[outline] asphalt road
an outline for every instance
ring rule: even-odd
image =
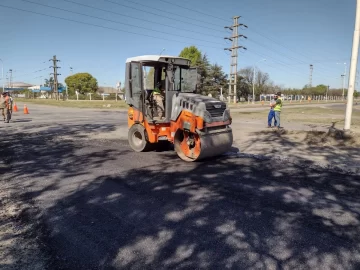
[[[26,217],[26,221],[39,223],[38,239],[49,269],[360,269],[360,180],[358,176],[335,173],[321,168],[310,168],[281,161],[249,157],[237,153],[236,145],[231,153],[218,158],[196,163],[186,163],[178,159],[172,150],[144,153],[133,153],[126,140],[127,125],[125,112],[67,109],[31,105],[29,115],[15,114],[13,123],[0,125],[2,152],[6,165],[2,172],[2,178],[9,182],[20,199],[34,206]]]

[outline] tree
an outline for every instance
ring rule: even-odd
[[[52,87],[54,84],[54,78],[52,77],[48,78],[50,79],[45,79],[45,81],[44,86],[47,87]]]
[[[179,57],[181,57],[189,59],[191,62],[191,66],[196,66],[201,62],[202,58],[202,54],[200,50],[195,46],[189,46],[191,47],[186,47],[180,52]]]
[[[209,83],[208,74],[210,68],[210,64],[206,54],[202,54],[200,50],[195,46],[189,46],[191,47],[186,47],[180,52],[179,57],[188,58],[191,62],[191,67],[197,67],[197,71],[199,75],[198,87],[197,92],[200,93],[207,95],[208,94],[208,90],[206,88],[207,84]]]
[[[196,64],[198,75],[199,73],[199,80],[198,91],[199,93],[203,93],[205,90],[205,83],[207,76],[208,78],[208,73],[210,65],[209,61],[206,54],[205,54],[199,59],[198,59]]]
[[[328,87],[326,85],[322,84],[318,85],[317,85],[314,90],[313,93],[315,95],[326,95],[326,93],[328,89]]]
[[[76,90],[81,94],[91,93],[95,93],[98,89],[98,85],[97,81],[91,74],[87,73],[79,73],[69,76],[65,79],[66,85],[67,83],[69,95],[74,95]]]
[[[266,88],[266,84],[269,83],[270,77],[269,79],[269,74],[261,71],[262,70],[258,70],[257,74],[256,72],[255,81],[256,85],[255,86],[255,94],[258,96],[260,96],[260,94],[265,94],[267,89]]]
[[[237,80],[237,97],[240,101],[240,98],[245,98],[246,102],[248,99],[249,94],[250,96],[251,90],[251,86],[248,82],[246,78],[240,75],[238,75]]]
[[[45,85],[45,87],[49,87],[53,88],[54,86],[54,78],[52,77],[48,78],[50,79],[45,79],[44,87]],[[58,83],[58,88],[64,87],[63,86],[63,84],[62,83]]]
[[[238,77],[242,77],[242,80],[246,83],[250,85],[252,85],[253,81],[253,68],[251,67],[247,67],[242,69],[238,72]]]
[[[223,90],[223,94],[227,94],[227,76],[222,69],[222,65],[214,64],[209,66],[202,81],[202,85],[201,92],[204,96],[210,94],[214,97],[220,96],[220,89],[222,86]]]
[[[249,95],[253,96],[252,95],[252,90],[253,84],[255,81],[255,95],[258,96],[269,91],[269,87],[268,89],[267,85],[270,84],[270,78],[268,73],[263,72],[259,69],[255,74],[255,79],[253,83],[254,76],[254,72],[253,67],[248,67],[241,69],[238,73],[238,80],[237,87],[242,90],[237,91],[241,94],[237,96],[242,97],[246,99],[247,101]]]

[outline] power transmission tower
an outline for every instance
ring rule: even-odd
[[[231,55],[229,81],[229,98],[230,96],[229,104],[231,101],[232,96],[233,98],[234,103],[236,103],[237,97],[237,92],[236,88],[237,84],[237,75],[238,53],[238,49],[242,49],[246,50],[246,48],[238,45],[238,41],[239,37],[242,37],[247,38],[247,37],[238,33],[238,28],[241,26],[247,27],[246,25],[238,23],[238,18],[239,20],[240,16],[234,16],[233,19],[233,25],[231,26],[226,26],[224,27],[232,31],[232,36],[230,37],[226,37],[223,39],[227,39],[231,41],[232,41],[232,47],[230,48],[224,48],[224,50],[228,50],[231,51]]]
[[[313,70],[313,66],[314,65],[310,64],[310,69],[309,84],[310,89],[312,86],[312,78]]]
[[[56,55],[54,55],[52,60],[51,58],[49,61],[53,61],[53,66],[49,67],[52,68],[53,68],[54,72],[49,74],[53,74],[54,76],[54,90],[55,96],[58,101],[59,98],[58,85],[58,81],[57,76],[62,74],[57,73],[57,69],[61,67],[58,67],[56,63],[61,61],[56,59]]]

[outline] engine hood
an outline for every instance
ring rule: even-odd
[[[227,109],[226,103],[211,97],[201,95],[197,94],[187,93],[179,93],[173,96],[172,105],[173,110],[172,111],[171,120],[176,121],[182,110],[188,111],[192,113],[197,116],[202,117],[205,121],[209,123],[219,121],[226,121],[230,118],[230,114],[229,109]]]

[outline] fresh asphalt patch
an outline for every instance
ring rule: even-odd
[[[279,158],[271,158],[243,153],[235,145],[231,153],[203,161],[191,163],[182,162],[170,148],[146,153],[136,153],[131,150],[126,140],[127,123],[119,114],[91,113],[85,116],[69,111],[56,123],[44,114],[41,107],[31,122],[15,123],[10,127],[0,127],[5,137],[0,143],[2,151],[1,176],[1,206],[7,234],[0,237],[0,244],[9,248],[0,250],[3,269],[288,269],[358,269],[360,265],[360,177],[346,171],[339,171],[311,164],[304,165]]]

